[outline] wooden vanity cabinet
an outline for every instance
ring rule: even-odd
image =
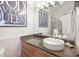
[[[25,57],[56,57],[56,56],[49,53],[41,49],[27,43],[23,41],[22,42],[22,56]]]

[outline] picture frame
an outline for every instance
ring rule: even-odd
[[[21,27],[27,27],[27,2],[25,1],[1,1],[0,6],[0,27],[6,27],[4,26],[13,27],[18,27],[16,26]]]

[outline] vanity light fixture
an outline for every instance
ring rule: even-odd
[[[51,7],[55,7],[57,5],[63,5],[61,4],[65,1],[46,1],[48,2],[44,2],[37,5],[37,7],[41,9]]]

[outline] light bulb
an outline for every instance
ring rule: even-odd
[[[46,7],[50,6],[49,5],[48,2],[45,6]]]
[[[52,5],[56,4],[55,3],[54,1],[49,3]]]
[[[44,7],[45,6],[41,6],[40,9],[43,9]]]

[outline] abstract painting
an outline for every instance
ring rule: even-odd
[[[39,27],[41,27],[44,28],[42,27],[47,28],[48,26],[48,13],[46,11],[42,10],[40,10],[39,13]]]
[[[27,7],[27,5],[26,1],[0,1],[0,26],[27,26],[27,22],[26,19],[27,21],[26,16],[27,16],[26,13],[27,9],[26,11]]]

